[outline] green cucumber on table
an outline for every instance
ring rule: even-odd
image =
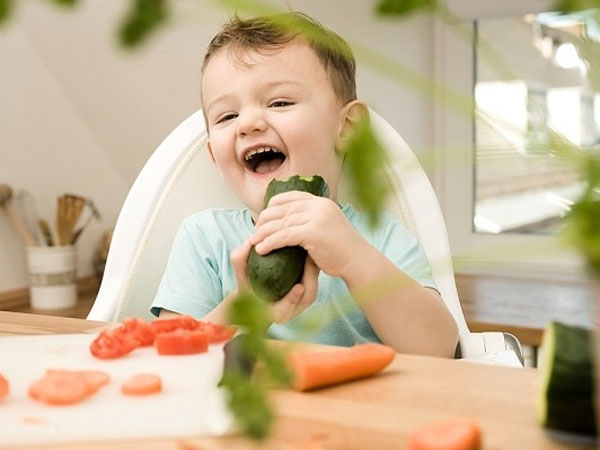
[[[537,404],[537,414],[539,423],[546,428],[588,435],[597,435],[596,421],[594,407],[594,368],[592,352],[593,338],[593,331],[586,328],[568,325],[552,321],[546,328],[542,343],[542,360],[540,364],[540,372],[542,376],[542,382]]]
[[[252,247],[248,261],[248,276],[250,285],[255,294],[269,301],[275,301],[281,299],[302,277],[307,253],[301,246],[291,246],[274,250],[265,255],[259,255]],[[294,190],[308,192],[314,195],[325,197],[329,197],[329,187],[323,178],[319,175],[307,176],[295,175],[283,180],[273,179],[267,187],[264,198],[265,209],[271,198],[278,194]]]

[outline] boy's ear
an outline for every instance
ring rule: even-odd
[[[370,121],[369,111],[368,107],[363,101],[357,100],[353,100],[345,105],[342,110],[340,128],[336,142],[336,151],[344,151],[348,143],[349,139],[353,136],[358,124],[362,120]]]
[[[210,158],[213,163],[216,164],[216,161],[213,154],[211,146],[210,141],[208,141],[207,140],[206,145],[208,152]]]

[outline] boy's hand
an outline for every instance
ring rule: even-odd
[[[274,196],[270,201],[267,208],[260,213],[256,225],[256,230],[249,240],[251,244],[256,246],[257,253],[264,254],[281,247],[298,245],[303,247],[314,261],[318,268],[330,275],[345,278],[352,262],[368,244],[352,226],[336,203],[329,199],[298,191],[291,191]]]
[[[315,301],[318,288],[318,278],[319,270],[309,255],[306,259],[303,276],[300,283],[294,285],[290,291],[281,299],[272,304],[272,320],[277,323],[285,323],[302,312]],[[252,247],[249,240],[247,240],[230,254],[231,261],[237,278],[238,291],[248,288],[249,284],[247,272],[248,259],[250,251]]]

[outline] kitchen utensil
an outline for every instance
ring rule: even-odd
[[[59,245],[68,245],[72,242],[73,236],[73,231],[86,202],[85,198],[72,194],[65,194],[57,198],[57,210],[56,223]]]
[[[92,219],[100,220],[101,216],[92,199],[88,198],[86,201],[86,206],[90,209],[90,213],[85,221],[74,233],[72,237],[71,244],[75,244],[86,227],[91,223]]]
[[[14,201],[15,209],[25,227],[36,242],[36,245],[40,245],[45,242],[40,233],[38,222],[38,213],[34,198],[28,191],[21,189],[16,194],[14,197]]]
[[[13,207],[11,199],[13,194],[12,188],[5,184],[0,184],[0,206],[4,211],[7,217],[26,245],[31,246],[35,246],[36,242],[32,235],[29,232],[18,216]]]
[[[49,246],[53,246],[54,244],[54,240],[52,236],[52,233],[46,220],[39,217],[38,221],[38,225],[44,239],[45,243]]]

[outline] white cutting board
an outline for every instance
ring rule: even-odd
[[[0,371],[10,382],[10,395],[0,402],[0,445],[102,441],[134,438],[185,437],[207,435],[222,435],[232,430],[233,422],[225,406],[224,393],[216,387],[223,368],[223,344],[211,345],[207,353],[177,356],[160,356],[153,347],[139,348],[126,356],[112,360],[100,360],[90,354],[89,347],[96,334],[71,334],[67,335],[14,336],[0,337]],[[48,368],[65,369],[101,369],[111,376],[111,382],[81,403],[68,406],[50,406],[31,400],[26,393],[32,382],[42,377]],[[124,396],[120,391],[120,386],[127,377],[140,372],[152,372],[162,376],[163,393],[139,397]]]

